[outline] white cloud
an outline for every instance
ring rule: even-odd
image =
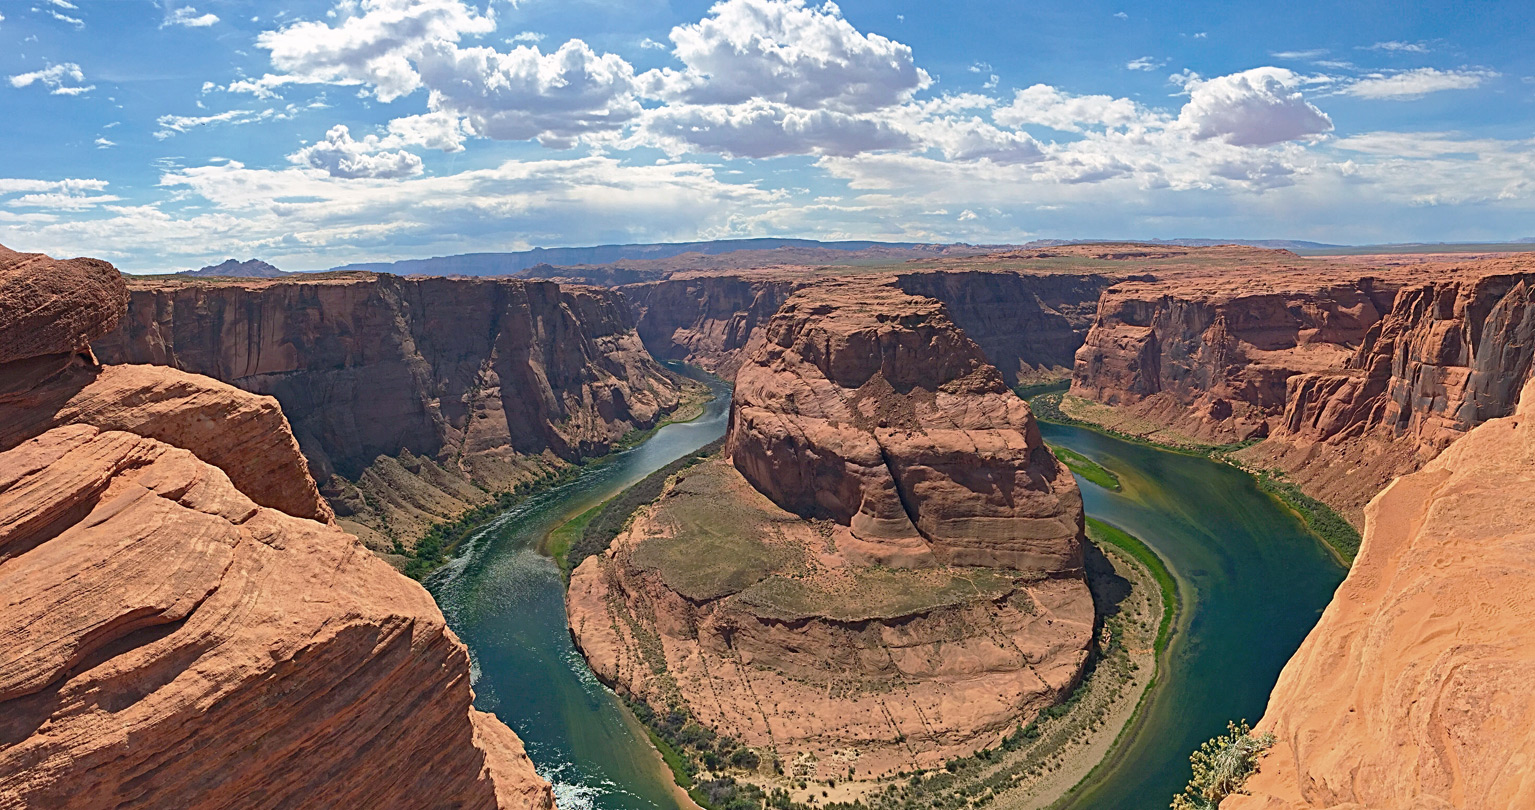
[[[100,149],[110,148],[116,146],[116,142],[110,140],[103,137],[99,137],[95,139],[94,144]]]
[[[0,177],[0,198],[5,198],[4,203],[7,207],[49,210],[80,211],[118,201],[120,197],[102,193],[109,184],[105,181],[97,179],[73,178],[55,181]]]
[[[725,0],[710,7],[710,16],[697,23],[675,27],[670,33],[675,55],[686,67],[681,72],[668,69],[645,74],[650,94],[666,100],[700,104],[737,104],[750,101],[766,101],[804,109],[825,109],[848,113],[869,112],[906,101],[916,91],[931,84],[930,76],[915,64],[910,47],[876,34],[862,34],[844,19],[833,2],[814,8],[801,0]]]
[[[1125,67],[1130,70],[1143,71],[1151,71],[1158,70],[1167,64],[1165,60],[1159,61],[1147,56],[1138,58],[1127,63]]]
[[[998,124],[1015,127],[1032,124],[1068,132],[1081,132],[1090,127],[1123,127],[1145,122],[1151,114],[1129,99],[1102,95],[1071,95],[1049,85],[1037,84],[1016,92],[1012,103],[993,112],[993,118]]]
[[[641,129],[643,141],[660,146],[675,154],[690,151],[711,152],[733,157],[758,158],[803,154],[848,155],[874,150],[915,147],[918,141],[887,120],[827,110],[804,110],[777,103],[758,101],[735,105],[670,105],[647,111]]]
[[[167,114],[158,117],[156,123],[161,128],[154,133],[154,137],[161,140],[201,127],[220,124],[243,124],[270,119],[276,117],[273,110],[269,109],[259,112],[248,110],[231,110],[220,113],[203,116],[184,116]]]
[[[1419,68],[1392,74],[1372,74],[1356,81],[1344,89],[1343,93],[1361,98],[1387,100],[1411,100],[1430,93],[1451,90],[1475,89],[1487,80],[1498,77],[1498,73],[1488,70],[1440,70],[1433,68]]]
[[[1299,50],[1272,52],[1270,54],[1273,58],[1285,60],[1309,60],[1316,59],[1327,54],[1328,49],[1312,49],[1308,50]]]
[[[77,10],[78,6],[67,0],[47,0],[49,4],[68,10]]]
[[[406,151],[388,151],[382,148],[377,136],[370,135],[359,141],[353,139],[346,125],[336,125],[328,131],[324,140],[299,150],[288,158],[293,163],[323,170],[332,177],[351,179],[363,178],[390,179],[409,177],[423,173],[423,163],[419,157]]]
[[[163,29],[172,26],[179,26],[192,28],[209,27],[219,22],[219,17],[211,13],[207,13],[199,15],[193,6],[182,6],[169,12],[159,27]]]
[[[580,40],[570,40],[548,55],[535,47],[522,46],[504,54],[485,47],[460,48],[444,42],[426,46],[419,60],[420,77],[431,90],[429,108],[464,117],[475,135],[506,140],[536,139],[545,146],[564,148],[574,146],[582,136],[614,132],[638,117],[642,109],[634,94],[635,80],[632,66],[615,54],[598,54]]]
[[[386,147],[415,146],[451,152],[463,151],[467,135],[461,121],[456,115],[442,112],[436,112],[419,115],[408,116],[391,120],[386,127],[390,135],[382,142]]]
[[[1425,44],[1399,41],[1384,41],[1378,42],[1364,49],[1373,50],[1395,52],[1418,53],[1425,53],[1430,50]]]
[[[1180,113],[1179,124],[1188,130],[1195,140],[1219,139],[1236,146],[1264,146],[1316,136],[1334,129],[1331,119],[1305,99],[1295,87],[1301,78],[1292,72],[1281,68],[1261,67],[1208,80],[1193,79],[1185,85],[1191,97]]]
[[[287,75],[267,78],[267,87],[284,82],[352,84],[365,84],[380,101],[390,101],[414,91],[422,84],[412,62],[428,44],[458,42],[465,34],[485,34],[494,30],[496,23],[491,13],[482,14],[465,6],[460,0],[365,0],[341,3],[337,9],[341,22],[334,27],[321,22],[306,21],[257,35],[257,45],[270,51],[273,65]]]
[[[13,87],[20,88],[38,84],[48,88],[52,95],[79,95],[94,89],[94,85],[83,85],[84,75],[79,65],[71,61],[50,66],[44,69],[10,76],[9,81]]]
[[[527,43],[534,44],[541,42],[545,39],[545,34],[528,31],[524,31],[504,40],[509,44]]]
[[[71,25],[77,29],[83,29],[85,26],[83,19],[67,15],[47,7],[44,11],[50,16],[55,19],[65,23]],[[60,7],[73,9],[76,6],[54,3]],[[34,6],[34,11],[37,10]]]

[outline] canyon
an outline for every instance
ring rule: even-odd
[[[127,310],[129,292],[111,264],[87,259],[61,261],[0,249],[0,595],[0,805],[35,807],[369,806],[552,809],[551,787],[536,774],[516,735],[493,716],[473,710],[468,656],[426,591],[387,566],[334,524],[277,403],[214,380],[161,367],[99,364],[88,344],[112,331]]]
[[[924,255],[864,268],[738,258],[670,256],[637,275],[582,268],[536,270],[558,280],[401,277],[363,271],[264,278],[119,278],[109,264],[0,251],[6,306],[0,349],[0,576],[7,585],[6,649],[31,651],[0,663],[0,758],[16,765],[0,794],[46,806],[81,763],[123,775],[85,786],[88,806],[168,796],[206,783],[211,804],[302,789],[343,803],[390,801],[428,789],[456,806],[549,806],[550,796],[509,728],[472,708],[467,657],[427,594],[383,564],[439,523],[612,451],[698,396],[699,387],[664,364],[691,363],[735,382],[725,454],[679,473],[601,554],[575,569],[566,603],[571,633],[596,674],[625,695],[777,756],[791,777],[864,779],[940,765],[988,746],[1065,696],[1081,679],[1096,621],[1082,574],[1082,501],[1072,477],[1047,451],[1030,407],[1008,389],[1069,382],[1061,412],[1141,439],[1196,449],[1293,484],[1366,530],[1353,571],[1282,676],[1259,728],[1278,740],[1233,808],[1515,806],[1529,799],[1510,762],[1523,755],[1526,696],[1503,675],[1528,669],[1523,609],[1528,538],[1518,523],[1528,470],[1535,261],[1529,256],[1308,258],[1254,247],[1096,244]],[[250,730],[219,744],[255,745],[269,721],[285,729],[239,769],[197,770],[178,753],[229,723]],[[292,769],[319,746],[362,751],[390,778],[341,776],[321,787]],[[300,711],[246,724],[254,708],[291,693]],[[105,716],[135,718],[133,752]]]
[[[656,425],[696,385],[665,370],[646,353],[621,295],[607,290],[512,280],[403,279],[359,272],[266,280],[165,278],[129,279],[129,313],[117,329],[93,343],[104,363],[154,364],[205,375],[277,400],[291,423],[308,464],[344,527],[381,552],[397,542],[409,550],[428,527],[587,457],[603,455],[629,433]]]
[[[605,555],[589,557],[572,574],[567,608],[576,642],[599,677],[660,712],[681,710],[714,731],[769,753],[801,777],[867,779],[935,765],[987,746],[1063,697],[1080,679],[1093,633],[1094,609],[1083,576],[1081,499],[1072,476],[1046,449],[1028,408],[934,299],[909,295],[885,278],[807,283],[788,297],[740,364],[724,456],[682,472],[656,503],[641,512]]]

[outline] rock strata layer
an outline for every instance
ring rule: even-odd
[[[137,366],[100,368],[91,356],[88,342],[114,329],[128,296],[111,266],[82,260],[65,264],[5,251],[0,254],[0,342],[10,358],[0,369],[0,806],[95,808],[134,806],[195,808],[317,806],[553,808],[549,785],[537,776],[514,734],[492,716],[473,711],[467,655],[422,587],[398,575],[331,522],[282,414],[271,399],[171,369]],[[17,299],[55,308],[69,326],[44,339],[13,340]],[[84,281],[62,286],[58,301],[36,298],[54,280]]]
[[[349,528],[382,549],[397,538],[409,546],[431,522],[454,516],[490,490],[504,490],[580,458],[599,455],[632,430],[651,426],[678,403],[682,383],[645,353],[622,295],[614,291],[514,280],[406,279],[364,273],[264,280],[145,279],[132,281],[128,314],[120,328],[94,345],[107,363],[149,363],[214,377],[248,391],[274,396],[290,420],[311,469]],[[399,458],[430,464],[431,470],[401,487]]]
[[[988,745],[1058,700],[1080,680],[1095,617],[1082,570],[1080,495],[1071,476],[1044,447],[1030,411],[934,299],[907,295],[885,278],[821,282],[797,290],[773,318],[738,376],[725,457],[683,472],[657,503],[643,509],[606,555],[589,558],[573,573],[567,608],[574,637],[600,677],[662,710],[679,707],[713,730],[770,752],[798,775],[865,778],[930,766]]]
[[[1508,808],[1535,806],[1535,788],[1526,765],[1535,755],[1535,706],[1528,686],[1535,681],[1535,568],[1535,536],[1528,519],[1535,507],[1531,473],[1535,466],[1535,386],[1526,385],[1517,414],[1477,426],[1416,473],[1399,478],[1369,504],[1361,554],[1319,622],[1280,676],[1258,730],[1274,732],[1278,741],[1245,787],[1252,794],[1223,801],[1222,810],[1276,810],[1296,808]]]

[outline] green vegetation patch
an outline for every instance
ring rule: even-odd
[[[772,576],[757,583],[739,594],[737,600],[751,607],[757,615],[787,621],[815,617],[849,622],[904,617],[942,607],[999,598],[1015,589],[1013,574],[989,569],[905,570],[870,568],[856,570],[835,578],[802,579],[784,576]]]
[[[1240,723],[1228,723],[1228,732],[1207,741],[1190,756],[1192,776],[1183,793],[1175,796],[1170,806],[1172,810],[1216,810],[1226,797],[1239,793],[1248,777],[1257,770],[1257,763],[1262,754],[1275,743],[1274,734],[1252,735],[1247,720]]]
[[[656,571],[669,588],[697,602],[736,594],[775,573],[802,573],[807,569],[804,549],[779,539],[780,525],[798,521],[754,492],[742,491],[738,474],[724,461],[696,466],[681,475],[661,503],[654,520],[670,529],[670,536],[648,538],[637,545],[632,556],[635,564]]]
[[[1052,447],[1052,452],[1069,470],[1090,482],[1111,491],[1120,491],[1122,487],[1118,477],[1112,472],[1086,456],[1065,447]]]
[[[1148,570],[1157,584],[1161,593],[1162,607],[1161,619],[1154,645],[1155,652],[1160,655],[1166,647],[1180,603],[1180,596],[1177,582],[1161,557],[1140,539],[1106,522],[1090,517],[1086,519],[1086,533],[1090,540],[1101,545],[1110,545],[1123,551]]]
[[[563,551],[557,547],[557,541],[552,534],[547,547],[548,552],[561,567],[566,576],[588,557],[605,553],[619,533],[623,531],[633,513],[641,506],[655,501],[664,489],[667,481],[674,475],[718,453],[723,445],[723,438],[678,459],[654,472],[594,509],[590,518],[584,513],[556,530],[556,534],[569,529],[566,535],[570,541],[568,549]],[[573,524],[584,519],[578,531]]]
[[[1271,471],[1265,471],[1256,475],[1259,488],[1299,515],[1309,531],[1321,539],[1342,558],[1345,564],[1351,564],[1360,549],[1361,535],[1348,521],[1326,504],[1306,494],[1297,486]]]

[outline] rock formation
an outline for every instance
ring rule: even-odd
[[[1413,471],[1480,423],[1513,413],[1535,356],[1535,270],[1505,259],[1466,268],[1460,276],[1409,286],[1399,292],[1390,311],[1367,332],[1359,347],[1341,368],[1297,375],[1288,380],[1285,409],[1270,441],[1246,454],[1254,463],[1285,469],[1295,479],[1357,517],[1364,504],[1396,475]]]
[[[0,806],[83,808],[349,806],[497,808],[552,808],[550,787],[535,774],[515,735],[492,716],[472,710],[468,656],[423,588],[395,573],[333,524],[275,402],[203,377],[159,367],[99,367],[88,344],[116,327],[128,295],[112,266],[90,260],[59,261],[0,249]]]
[[[1095,618],[1082,571],[1080,495],[1071,476],[1044,447],[1030,411],[934,300],[906,295],[887,278],[821,282],[802,288],[774,316],[738,376],[726,456],[684,471],[659,501],[642,511],[606,554],[585,560],[572,577],[567,609],[575,639],[600,677],[659,709],[680,708],[721,733],[772,752],[793,772],[824,779],[852,773],[862,778],[933,765],[987,745],[1061,698],[1080,678]]]
[[[646,348],[657,358],[690,362],[727,379],[733,379],[742,362],[753,350],[762,330],[792,292],[795,283],[789,279],[767,280],[723,275],[634,285],[623,290],[636,309],[637,331]]]
[[[1266,436],[1286,407],[1287,380],[1298,374],[1341,368],[1371,328],[1389,308],[1397,287],[1373,278],[1241,279],[1226,277],[1193,281],[1130,281],[1107,289],[1098,305],[1096,320],[1076,356],[1071,394],[1127,408],[1215,444]]]
[[[199,269],[184,271],[178,275],[187,276],[253,278],[276,278],[293,274],[281,270],[267,262],[254,258],[242,262],[232,258],[218,264],[205,266]]]
[[[381,549],[397,538],[409,546],[426,526],[489,499],[485,490],[504,490],[575,459],[602,454],[629,431],[652,425],[678,402],[682,382],[647,356],[620,295],[611,291],[511,280],[402,279],[364,273],[264,280],[132,280],[129,312],[120,329],[96,343],[96,351],[107,363],[150,363],[202,374],[276,398],[290,420],[309,464],[348,528]]]
[[[1277,742],[1245,787],[1252,795],[1227,798],[1222,810],[1288,810],[1295,808],[1507,808],[1535,806],[1535,787],[1528,765],[1535,751],[1535,702],[1530,701],[1529,684],[1535,683],[1535,581],[1535,536],[1528,517],[1535,509],[1535,385],[1526,385],[1516,414],[1477,426],[1418,472],[1397,479],[1369,504],[1361,554],[1316,627],[1283,671],[1258,729],[1275,733]]]

